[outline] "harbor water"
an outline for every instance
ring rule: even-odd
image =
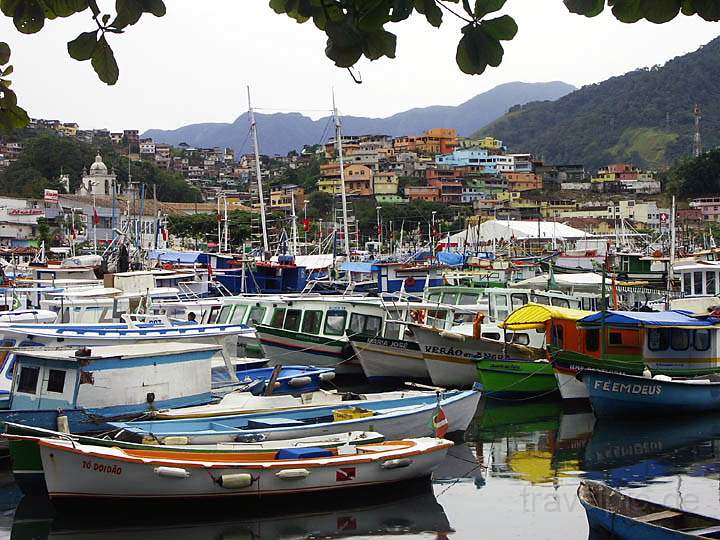
[[[240,500],[218,507],[159,508],[111,507],[97,511],[86,505],[57,514],[44,499],[23,499],[5,462],[0,477],[0,537],[16,539],[75,538],[104,540],[151,538],[155,539],[394,538],[401,536],[420,539],[508,539],[512,538],[569,539],[589,538],[589,532],[584,512],[575,494],[581,478],[601,480],[634,496],[704,514],[720,516],[720,416],[685,419],[659,419],[632,423],[596,421],[591,411],[564,412],[559,401],[512,401],[482,400],[464,442],[456,445],[434,475],[431,483],[417,482],[378,490],[291,502],[271,499],[250,507]]]

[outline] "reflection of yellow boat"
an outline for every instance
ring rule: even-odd
[[[528,449],[520,451],[513,452],[508,459],[508,466],[513,472],[517,473],[519,478],[533,484],[546,483],[551,482],[556,478],[574,476],[571,472],[579,470],[579,461],[576,459],[565,461],[559,464],[554,461],[552,452],[548,450]]]

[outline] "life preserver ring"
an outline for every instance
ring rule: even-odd
[[[419,324],[423,324],[425,323],[426,315],[426,311],[421,309],[417,309],[419,310],[412,310],[410,313],[411,318],[415,323]]]
[[[405,286],[407,287],[411,287],[415,285],[416,283],[416,281],[414,277],[412,276],[405,278]]]
[[[473,321],[473,337],[477,339],[481,337],[481,327],[485,317],[484,313],[478,312],[475,317]]]
[[[163,263],[162,268],[165,270],[172,270],[175,268],[173,263],[169,263]]]

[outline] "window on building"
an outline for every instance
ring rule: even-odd
[[[286,313],[284,324],[284,329],[292,331],[298,331],[300,327],[300,322],[302,313],[301,310],[289,309]]]
[[[285,314],[285,308],[276,308],[274,312],[271,320],[270,325],[275,328],[282,328],[283,323]]]
[[[593,352],[598,350],[600,341],[599,338],[599,329],[589,329],[585,331],[585,342],[586,350]]]
[[[707,351],[710,347],[710,330],[704,329],[698,329],[693,331],[693,348],[698,351]]]
[[[309,334],[317,335],[320,331],[322,319],[322,310],[309,310],[305,311],[303,320],[302,325],[302,332]]]
[[[693,274],[693,292],[695,295],[699,295],[703,294],[703,286],[702,282],[703,272],[701,271],[694,271]]]
[[[37,385],[39,374],[39,368],[35,367],[22,367],[20,373],[17,389],[17,392],[31,394],[35,394],[37,389]]]
[[[688,349],[690,340],[689,330],[680,328],[671,328],[671,349],[678,351],[683,351]]]
[[[340,336],[344,334],[347,314],[345,310],[328,310],[327,312],[324,329],[324,333],[328,335],[335,335]]]
[[[49,392],[62,393],[64,389],[64,386],[66,374],[65,370],[50,369],[48,376],[47,391]]]

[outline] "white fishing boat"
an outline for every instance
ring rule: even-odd
[[[427,393],[417,396],[374,401],[370,400],[355,405],[333,404],[321,407],[300,408],[244,414],[198,418],[163,420],[141,420],[129,422],[112,422],[114,427],[123,431],[122,439],[141,441],[145,437],[153,437],[163,440],[168,437],[185,437],[189,445],[250,440],[262,437],[266,440],[274,440],[315,436],[352,431],[378,431],[388,439],[431,435],[435,433],[434,423],[442,409],[448,433],[465,431],[475,415],[480,397],[479,390]]]
[[[410,325],[413,333],[420,346],[431,379],[434,385],[443,387],[464,388],[472,386],[478,379],[477,362],[485,359],[494,360],[505,359],[534,360],[544,358],[545,354],[543,350],[503,340],[501,334],[497,332],[497,339],[491,339],[482,335],[481,325],[478,325],[478,332],[471,336],[448,330],[441,330],[425,325]]]
[[[67,440],[43,439],[39,441],[44,473],[49,495],[52,500],[68,499],[105,500],[109,499],[164,500],[218,497],[260,497],[342,490],[364,486],[387,484],[428,476],[441,463],[452,443],[443,439],[421,438],[339,448],[336,453],[326,449],[300,448],[213,459],[188,453],[157,451],[137,451],[86,445]]]

